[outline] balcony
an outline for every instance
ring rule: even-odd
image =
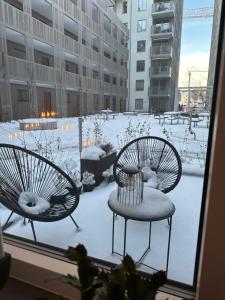
[[[171,66],[152,66],[150,69],[150,76],[154,78],[170,78],[171,76]]]
[[[151,57],[153,60],[168,59],[172,58],[172,49],[171,45],[162,45],[158,46],[152,46],[151,49],[151,53],[150,51]]]
[[[33,32],[35,36],[47,42],[48,43],[54,43],[54,36],[52,27],[51,27],[48,25],[47,25],[35,18],[33,18]]]
[[[56,79],[55,78],[55,71],[54,67],[45,66],[37,63],[35,63],[34,66],[34,81],[37,82],[42,83],[55,84]]]
[[[152,17],[159,18],[173,18],[175,14],[175,9],[174,4],[171,0],[170,2],[164,2],[154,3],[152,6]]]
[[[103,88],[105,96],[106,95],[111,95],[112,91],[112,85],[110,83],[104,82],[103,87],[105,88]]]
[[[152,39],[157,40],[165,39],[169,39],[173,37],[173,27],[171,23],[160,23],[152,26],[152,31],[151,36],[152,34]]]
[[[30,65],[29,64],[26,60],[17,58],[16,57],[8,56],[8,74],[9,78],[13,79],[22,80],[26,81],[30,79],[31,76],[28,75],[32,73],[28,71],[32,69],[29,68]]]
[[[27,32],[29,31],[29,16],[22,11],[16,8],[9,4],[5,3],[4,4],[4,11],[2,15],[3,16],[4,14],[4,19],[5,23],[15,28],[20,31]],[[1,12],[0,14],[1,16]]]
[[[162,88],[164,87],[155,86],[151,86],[149,89],[149,96],[152,97],[169,97],[170,95],[170,91],[169,87],[166,87]]]
[[[79,90],[81,87],[81,77],[79,75],[65,71],[64,71],[62,75],[62,81],[63,85],[69,88],[74,88],[72,89]]]

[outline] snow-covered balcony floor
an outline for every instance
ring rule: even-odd
[[[117,187],[115,183],[107,184],[103,183],[91,193],[85,193],[81,195],[78,207],[72,215],[81,227],[81,231],[76,231],[75,227],[69,218],[59,221],[51,223],[34,222],[38,241],[65,249],[69,246],[74,246],[82,242],[87,248],[90,256],[117,263],[122,259],[119,256],[111,254],[112,214],[107,204],[108,197],[111,191]],[[192,284],[199,218],[203,178],[202,177],[182,176],[181,181],[175,189],[168,194],[171,199],[175,204],[176,210],[173,220],[172,230],[170,259],[168,277],[171,279],[189,284]],[[152,228],[152,248],[144,260],[144,263],[148,264],[158,269],[163,269],[166,261],[166,252],[168,233],[168,227],[166,219],[166,221],[154,222]],[[128,220],[127,248],[128,252],[134,259],[138,259],[140,255],[147,245],[148,237],[148,223]],[[15,222],[7,231],[7,233],[33,240],[33,238],[30,224],[24,225],[21,217],[14,214],[12,218]],[[122,218],[118,217],[116,221],[116,236],[115,245],[120,252],[122,252],[124,222]],[[0,208],[0,216],[2,225],[9,214],[8,210],[4,208]],[[149,271],[145,267],[144,271]]]

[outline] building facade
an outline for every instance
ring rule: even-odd
[[[70,117],[95,113],[102,109],[110,108],[115,111],[121,111],[125,110],[127,94],[127,67],[128,51],[127,46],[128,30],[109,7],[111,0],[4,0],[0,0],[0,121],[33,117],[49,116]]]
[[[213,88],[215,75],[215,71],[217,55],[218,41],[221,14],[222,0],[215,0],[214,4],[214,8],[213,23],[211,40],[210,55],[209,65],[208,78],[208,84],[207,82],[208,90],[208,96],[207,94],[209,110],[210,108],[211,110],[212,98]]]
[[[115,6],[115,10],[118,16],[121,20],[128,28],[130,32],[129,45],[129,49],[130,57],[128,65],[129,75],[127,109],[148,112],[160,112],[178,109],[178,102],[176,98],[176,90],[178,82],[181,36],[183,8],[183,0],[167,0],[163,1],[151,0],[127,0],[129,1],[117,0]]]

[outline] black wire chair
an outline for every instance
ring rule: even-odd
[[[145,136],[133,140],[123,147],[117,156],[116,160],[113,166],[113,173],[116,181],[119,186],[123,187],[126,181],[128,176],[126,172],[123,172],[123,166],[127,165],[131,165],[135,166],[140,170],[144,167],[150,167],[157,175],[158,185],[157,189],[165,193],[167,193],[174,189],[180,180],[182,172],[182,166],[180,157],[177,151],[173,145],[164,139],[159,137],[151,136]]]
[[[175,206],[165,194],[174,189],[181,177],[182,171],[182,166],[180,157],[174,146],[167,141],[161,138],[153,136],[146,136],[135,139],[124,146],[117,156],[113,168],[114,177],[118,185],[118,189],[112,192],[109,197],[108,204],[113,213],[112,236],[112,254],[116,253],[125,257],[126,249],[127,221],[130,220],[149,222],[148,246],[136,264],[142,264],[155,270],[157,270],[143,263],[142,261],[150,249],[151,241],[151,234],[152,222],[156,221],[167,220],[169,227],[166,266],[166,273],[168,270],[172,222],[172,218],[175,211]],[[123,254],[119,253],[114,250],[115,225],[115,217],[118,215],[124,218],[124,231]],[[157,182],[156,188],[150,189],[141,184],[145,179],[143,168],[148,166],[156,178]]]
[[[6,144],[0,144],[0,202],[11,211],[10,215],[7,220],[3,228],[7,226],[13,213],[16,213],[24,218],[24,223],[27,218],[30,222],[35,242],[36,240],[37,242],[33,221],[51,222],[60,220],[69,216],[77,228],[79,228],[77,224],[71,215],[78,205],[79,201],[79,193],[75,184],[69,176],[62,170],[54,164],[45,158],[31,151],[18,146]],[[40,213],[35,214],[25,211],[18,202],[21,193],[26,191],[31,192],[48,201],[50,205],[48,209]]]

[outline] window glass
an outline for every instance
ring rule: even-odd
[[[117,30],[118,32],[117,27],[114,23],[113,26],[113,36],[116,40],[117,38]]]
[[[143,109],[143,99],[135,99],[135,109]]]
[[[140,40],[142,41],[137,41],[137,52],[145,52],[146,41],[144,40]]]
[[[96,22],[97,24],[99,21],[99,11],[98,7],[94,4],[92,2],[92,20]]]
[[[28,92],[27,90],[23,89],[18,89],[17,92],[17,98],[18,102],[27,102],[29,101]]]
[[[136,63],[136,71],[139,72],[145,71],[145,60],[138,60]]]
[[[83,12],[86,12],[86,1],[88,0],[82,0],[81,3],[81,8]]]
[[[136,80],[136,91],[143,91],[144,89],[144,80]]]
[[[123,1],[122,8],[122,13],[125,14],[127,13],[127,1]]]
[[[145,19],[141,20],[138,20],[137,23],[137,31],[139,32],[146,31],[147,27],[147,20]]]
[[[138,11],[143,11],[147,9],[147,0],[138,0]]]
[[[111,31],[111,23],[110,19],[106,16],[104,14],[104,27],[105,31],[107,31],[110,35]]]

